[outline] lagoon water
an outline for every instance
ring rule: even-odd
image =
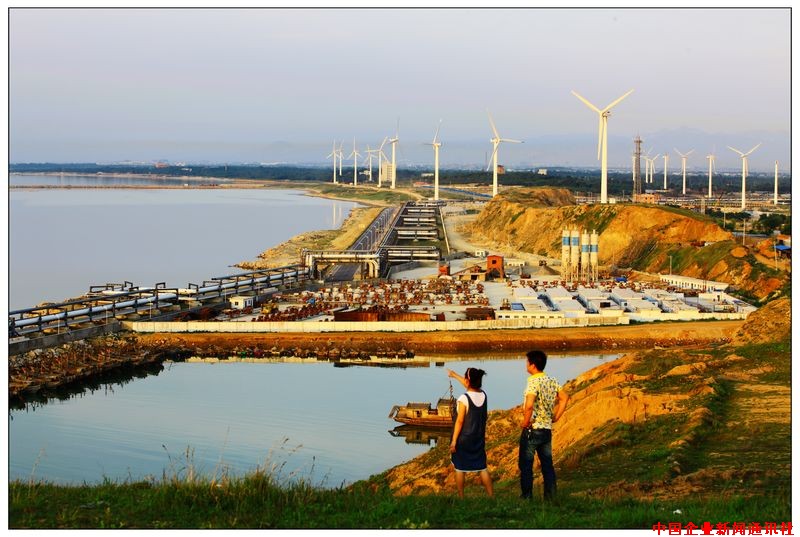
[[[446,366],[463,375],[467,367],[479,367],[487,371],[484,383],[491,409],[507,409],[521,403],[526,374],[522,358],[508,356],[448,361],[444,367],[400,368],[349,367],[339,368],[324,362],[292,363],[169,363],[159,374],[121,384],[113,384],[63,400],[33,405],[9,413],[9,471],[11,479],[39,479],[67,483],[98,482],[105,478],[120,481],[179,475],[189,466],[206,475],[241,474],[258,467],[279,468],[278,477],[304,479],[316,485],[334,487],[376,474],[431,449],[436,443],[407,443],[405,437],[390,434],[399,424],[387,417],[392,406],[410,401],[431,401],[450,392]],[[619,355],[586,355],[578,356],[551,356],[546,370],[562,382]],[[464,390],[455,382],[456,397]]]
[[[302,232],[338,228],[356,203],[311,197],[294,190],[251,189],[187,189],[76,189],[10,190],[9,196],[9,305],[11,309],[31,307],[45,301],[61,301],[87,292],[90,286],[129,281],[138,286],[150,286],[163,281],[170,287],[186,287],[188,283],[201,283],[205,279],[243,272],[230,266],[237,262],[256,258],[260,252]]]
[[[70,396],[9,410],[9,477],[68,483],[133,480],[179,474],[189,466],[210,476],[225,471],[239,475],[262,465],[286,479],[301,478],[329,487],[365,478],[429,450],[435,441],[416,443],[390,433],[397,424],[386,417],[393,405],[414,401],[434,401],[448,391],[447,371],[432,356],[429,367],[400,369],[350,367],[336,368],[325,362],[201,363],[172,363],[153,374],[100,385]],[[228,267],[304,231],[337,228],[355,204],[309,197],[293,190],[189,190],[85,190],[81,189],[11,190],[9,194],[9,300],[11,309],[67,298],[84,292],[92,285],[128,280],[143,286],[163,281],[172,287],[238,272]],[[491,409],[509,408],[520,403],[526,373],[520,358],[507,356],[471,356],[446,363],[461,374],[468,367],[481,367],[488,372],[485,383]],[[562,382],[619,355],[552,356],[547,371]]]

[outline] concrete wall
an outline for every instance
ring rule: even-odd
[[[124,322],[123,326],[127,329],[138,332],[171,333],[199,332],[256,333],[314,333],[337,332],[412,332],[541,328],[577,327],[628,324],[628,318],[606,318],[599,316],[588,316],[571,318],[546,318],[475,321],[403,322],[320,322],[316,321],[298,322],[202,322],[198,321],[182,322]]]
[[[97,336],[105,335],[117,332],[123,329],[122,322],[110,322],[103,325],[80,329],[72,330],[63,333],[47,335],[13,342],[9,342],[9,355],[21,354],[36,349],[53,347],[66,343]]]

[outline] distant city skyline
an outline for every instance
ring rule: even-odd
[[[791,25],[789,8],[636,9],[30,9],[9,9],[9,162],[97,162],[140,161],[324,163],[333,141],[343,142],[348,155],[355,139],[360,151],[376,147],[400,125],[399,165],[433,165],[430,143],[440,119],[441,167],[480,166],[491,155],[489,110],[501,136],[526,142],[500,145],[498,162],[509,167],[597,167],[597,116],[570,93],[573,89],[601,108],[631,88],[636,91],[614,108],[609,121],[609,167],[629,168],[635,135],[640,134],[652,155],[668,152],[671,171],[681,166],[677,151],[694,150],[687,164],[690,169],[707,169],[706,155],[714,151],[718,169],[740,168],[740,159],[727,145],[744,151],[763,143],[749,158],[751,172],[771,172],[777,159],[782,173],[790,171],[790,49]]]

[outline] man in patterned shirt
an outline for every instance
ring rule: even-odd
[[[528,499],[532,498],[534,452],[538,454],[544,483],[544,500],[554,499],[556,491],[556,477],[552,459],[552,424],[558,421],[566,408],[569,397],[560,384],[553,378],[543,373],[548,358],[543,351],[534,350],[527,353],[527,370],[529,374],[524,395],[522,430],[519,446],[519,462],[521,490],[521,498]]]

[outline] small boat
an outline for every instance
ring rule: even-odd
[[[456,401],[452,394],[452,384],[451,384],[449,397],[443,397],[438,400],[435,408],[428,402],[409,402],[405,405],[396,405],[392,407],[388,417],[404,424],[419,427],[452,428],[455,422],[457,406]]]

